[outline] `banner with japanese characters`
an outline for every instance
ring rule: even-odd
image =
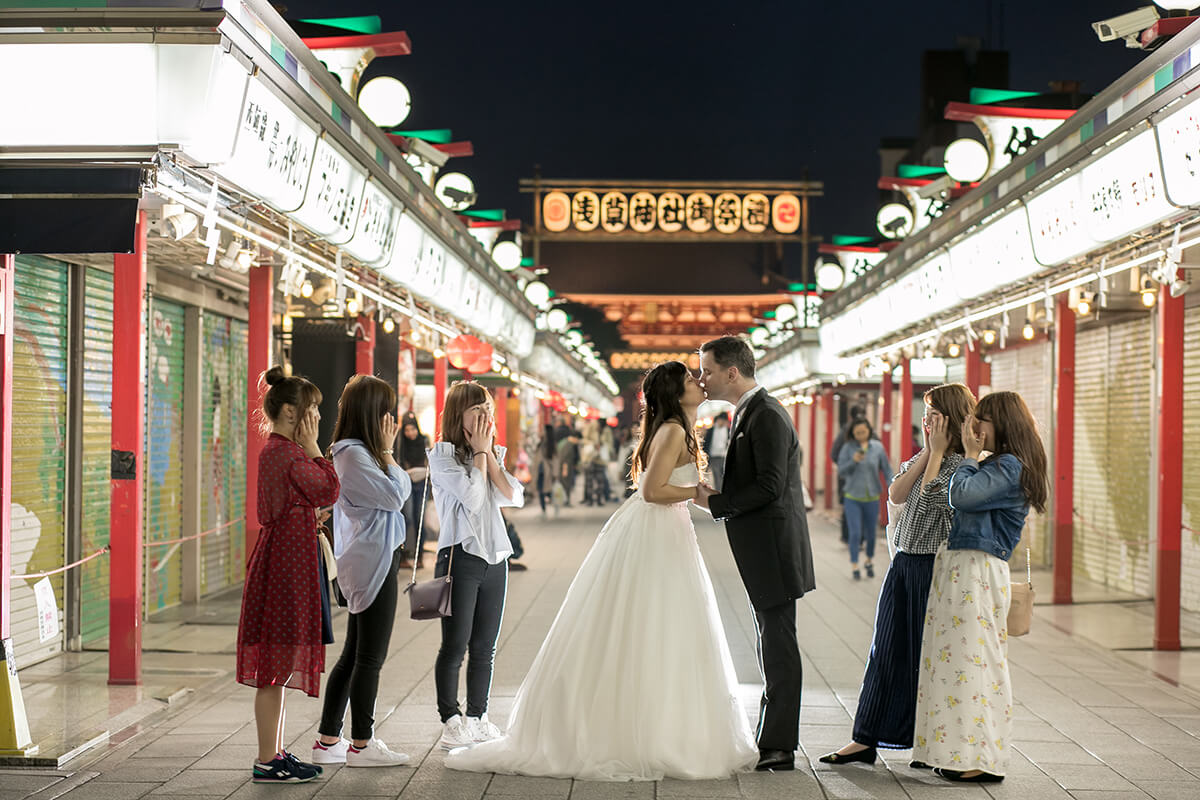
[[[737,234],[788,235],[796,233],[801,227],[802,206],[799,197],[792,192],[764,191],[652,191],[642,190],[620,191],[597,191],[582,189],[574,192],[555,190],[542,195],[541,228],[548,233],[591,233],[633,236],[640,234],[675,234],[706,235],[712,238]]]

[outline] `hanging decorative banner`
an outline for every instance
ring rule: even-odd
[[[546,194],[543,200],[542,223],[546,230],[553,232],[559,232],[567,230],[571,225],[571,201],[568,195],[559,191],[553,191]]]
[[[33,585],[38,615],[39,642],[44,643],[58,637],[60,631],[58,609],[51,581],[48,577],[44,577]]]

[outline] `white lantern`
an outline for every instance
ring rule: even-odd
[[[844,270],[838,262],[827,260],[817,265],[815,276],[818,287],[823,291],[836,291],[842,287],[844,280]]]
[[[535,306],[540,307],[544,306],[550,299],[550,289],[543,281],[532,281],[525,286],[524,292],[526,299]]]
[[[1170,11],[1189,11],[1200,6],[1200,0],[1154,0],[1155,4],[1164,9]]]
[[[912,232],[914,221],[912,210],[906,204],[895,202],[884,204],[877,214],[877,229],[884,236],[890,239],[902,239]]]
[[[954,141],[947,146],[944,153],[944,167],[948,175],[957,182],[972,183],[982,180],[987,173],[990,162],[990,155],[985,145],[975,139],[963,138]]]
[[[507,272],[517,269],[521,264],[523,254],[520,246],[508,239],[497,243],[492,250],[492,257],[499,268]]]
[[[546,320],[547,326],[551,331],[558,332],[564,331],[569,323],[569,318],[565,311],[559,308],[554,308],[549,311],[546,316]]]
[[[434,192],[443,203],[452,211],[462,211],[475,203],[475,187],[471,178],[463,173],[455,172],[449,172],[439,176],[434,187]]]
[[[766,342],[770,335],[769,331],[764,327],[755,327],[750,332],[750,339],[753,344],[760,346]]]
[[[373,123],[384,128],[392,128],[401,124],[407,117],[411,109],[411,96],[408,89],[401,81],[389,76],[379,76],[366,83],[359,92],[358,103],[360,107]]]

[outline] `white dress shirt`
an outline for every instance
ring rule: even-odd
[[[730,430],[732,435],[736,429],[737,425],[740,420],[741,414],[745,407],[753,396],[763,388],[756,384],[754,387],[743,394],[736,405]]]
[[[499,564],[507,559],[513,551],[508,538],[506,525],[500,511],[500,507],[522,507],[524,502],[523,486],[503,468],[506,448],[497,446],[494,450],[504,476],[513,492],[512,500],[505,498],[493,485],[485,470],[470,464],[464,465],[456,458],[454,445],[449,442],[438,442],[428,452],[432,492],[441,525],[438,542],[439,549],[461,544],[464,551],[485,560],[490,564]]]

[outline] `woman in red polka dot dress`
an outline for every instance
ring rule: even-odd
[[[256,688],[255,707],[259,752],[253,771],[254,782],[301,782],[315,779],[321,768],[301,762],[283,748],[285,688],[296,688],[316,698],[324,665],[324,643],[323,618],[317,509],[335,503],[339,493],[339,482],[332,463],[323,457],[317,445],[319,389],[305,378],[285,376],[281,367],[272,367],[263,377],[269,387],[262,404],[271,433],[259,457],[257,511],[262,528],[248,565],[239,624],[237,650],[237,681]]]

